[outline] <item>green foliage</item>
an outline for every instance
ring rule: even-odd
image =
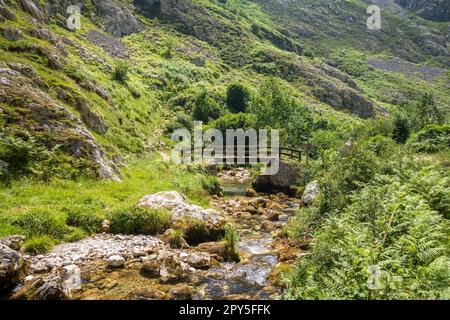
[[[102,218],[91,212],[87,212],[81,207],[77,208],[75,207],[68,213],[66,223],[70,226],[80,227],[81,228],[89,233],[95,233],[99,231],[101,227]]]
[[[224,241],[227,243],[227,251],[228,259],[233,260],[239,261],[239,252],[237,247],[237,243],[239,240],[239,236],[236,229],[233,224],[228,224],[225,229]]]
[[[128,80],[128,74],[130,69],[130,65],[125,61],[123,60],[119,60],[115,62],[115,63],[112,75],[113,80],[115,80],[119,82],[124,83]]]
[[[434,153],[443,149],[450,148],[450,125],[428,125],[418,132],[413,135],[408,141],[407,144],[414,150],[418,152],[423,152]]]
[[[244,85],[240,83],[233,83],[228,86],[227,91],[226,102],[229,109],[234,113],[245,112],[250,101],[250,97],[251,97],[249,89]]]
[[[211,98],[206,90],[201,90],[195,98],[193,112],[193,117],[197,120],[207,123],[211,120],[217,119],[221,115],[221,110],[220,106],[216,101]]]
[[[350,205],[343,210],[340,215],[327,216],[321,228],[314,235],[313,247],[310,255],[301,259],[289,280],[289,285],[285,294],[285,298],[306,299],[449,299],[450,273],[448,267],[448,239],[449,225],[438,212],[434,211],[427,195],[417,191],[415,182],[409,178],[416,175],[411,172],[401,176],[393,175],[379,175],[359,192],[353,194]],[[369,290],[367,285],[373,266],[380,269],[380,274],[375,280],[377,288]],[[424,178],[431,178],[437,173],[430,169],[426,169],[419,174]]]
[[[43,254],[47,252],[51,249],[55,242],[55,240],[48,236],[33,236],[25,241],[25,242],[22,249],[26,252],[28,252],[34,254]]]
[[[18,226],[24,231],[25,235],[29,238],[36,236],[49,236],[58,239],[60,239],[67,233],[68,229],[61,217],[57,217],[56,215],[49,211],[39,210],[33,210],[35,211],[30,211],[20,216],[13,221],[14,224]]]
[[[239,129],[246,130],[254,128],[255,122],[255,116],[251,114],[243,113],[238,113],[234,114],[226,114],[222,116],[217,120],[213,121],[208,125],[211,127],[216,128],[222,132],[225,133],[227,129],[232,129],[236,130]]]
[[[166,210],[158,210],[149,208],[145,208],[137,206],[130,207],[112,212],[109,216],[110,224],[110,229],[112,233],[135,234],[149,234],[154,235],[163,232],[170,227],[171,222],[170,213]]]
[[[202,181],[202,186],[209,194],[218,196],[222,195],[222,187],[221,187],[219,179],[215,176],[206,176]]]
[[[407,140],[411,133],[417,132],[419,131],[428,125],[434,124],[439,125],[443,124],[448,121],[449,113],[446,109],[437,103],[435,101],[432,95],[426,92],[415,101],[408,103],[402,103],[398,110],[394,114],[394,121],[395,125],[394,134],[394,139],[398,142],[403,143]]]

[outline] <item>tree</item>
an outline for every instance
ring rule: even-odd
[[[234,113],[245,112],[250,99],[250,92],[247,87],[242,84],[238,83],[234,83],[228,86],[227,93],[226,102],[229,109]]]

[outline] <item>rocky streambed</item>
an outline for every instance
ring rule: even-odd
[[[233,223],[239,236],[238,246],[240,261],[227,261],[227,244],[223,241],[203,242],[195,246],[171,247],[166,234],[162,236],[97,234],[77,242],[60,244],[46,255],[24,256],[22,267],[28,269],[28,275],[21,280],[6,298],[15,299],[266,299],[275,298],[281,291],[280,273],[291,265],[299,255],[306,254],[282,235],[282,228],[302,203],[299,199],[290,198],[282,194],[272,195],[260,194],[247,190],[249,183],[249,172],[241,168],[220,173],[226,196],[213,198],[212,204],[216,209],[207,210],[186,203],[183,197],[175,192],[145,196],[140,203],[157,208],[159,204],[172,208],[176,218],[182,218],[187,211],[202,219],[207,219],[212,229],[223,223],[221,219]],[[222,212],[220,219],[217,212]]]

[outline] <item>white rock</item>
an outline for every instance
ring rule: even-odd
[[[111,267],[121,267],[123,266],[125,262],[125,258],[121,257],[123,256],[116,255],[112,255],[114,256],[110,256],[107,260],[108,265]]]
[[[305,186],[305,188],[304,192],[302,196],[302,200],[303,200],[305,204],[311,204],[319,194],[320,193],[320,189],[318,181],[312,181]]]

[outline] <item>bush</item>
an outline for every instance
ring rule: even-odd
[[[212,99],[205,90],[202,90],[196,97],[194,102],[193,115],[195,119],[207,123],[211,120],[218,119],[221,113],[221,109],[217,102]]]
[[[22,250],[34,254],[43,254],[47,252],[51,249],[55,242],[55,240],[48,236],[35,236],[26,240],[23,246]]]
[[[102,222],[102,218],[91,212],[87,211],[82,211],[85,209],[80,207],[78,211],[76,209],[69,212],[67,218],[66,223],[70,226],[80,227],[81,228],[89,233],[95,233],[99,231],[101,227]]]
[[[112,75],[112,78],[117,81],[120,82],[124,83],[125,82],[128,80],[128,74],[130,67],[128,63],[120,60],[115,63]]]
[[[229,85],[227,91],[226,102],[229,109],[234,113],[245,112],[250,99],[250,92],[247,87],[242,84],[238,83],[234,83]]]
[[[149,234],[154,235],[163,232],[171,226],[171,220],[170,213],[166,210],[160,209],[158,210],[149,208],[145,208],[137,206],[133,206],[128,208],[119,210],[114,212],[109,215],[110,225],[110,229],[112,233],[135,234]]]
[[[450,125],[430,125],[415,134],[408,140],[407,144],[413,149],[418,152],[423,152],[434,153],[450,147]]]
[[[61,239],[68,231],[68,229],[63,220],[57,218],[53,213],[45,211],[31,211],[22,215],[13,221],[13,223],[23,229],[27,237],[29,238],[37,236],[49,236],[57,239]]]
[[[209,126],[217,129],[225,133],[227,129],[235,129],[233,130],[241,129],[246,130],[254,128],[255,122],[255,116],[250,114],[240,113],[235,114],[227,114],[222,116],[215,121],[211,122]]]
[[[222,189],[219,180],[216,176],[208,176],[201,181],[203,189],[207,191],[209,194],[218,196],[222,195]]]

